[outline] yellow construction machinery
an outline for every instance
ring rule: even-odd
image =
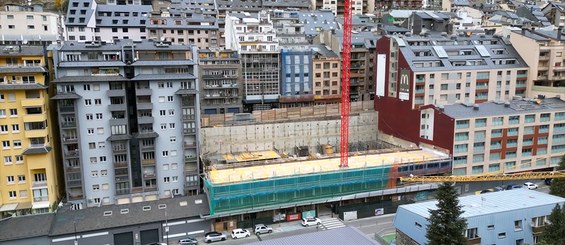
[[[418,176],[400,177],[401,182],[468,182],[487,181],[510,180],[542,179],[559,178],[565,178],[565,171],[552,171],[550,172],[530,172],[522,173],[506,174],[502,173],[496,174],[472,175],[468,176]]]

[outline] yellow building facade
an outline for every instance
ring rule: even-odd
[[[60,200],[61,194],[55,152],[52,148],[55,141],[52,132],[56,132],[49,116],[49,99],[46,78],[47,73],[43,46],[0,46],[0,173],[0,217],[33,213],[49,212]]]

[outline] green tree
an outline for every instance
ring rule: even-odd
[[[550,188],[550,194],[562,197],[565,197],[565,178],[555,178],[554,180],[553,178]],[[561,171],[565,170],[565,155],[563,155],[557,168],[558,171]]]
[[[561,208],[558,203],[554,208],[548,218],[549,224],[546,225],[544,231],[542,235],[542,242],[545,244],[565,244],[565,236],[562,235],[565,234],[565,208]]]
[[[463,212],[461,204],[459,205],[458,195],[452,183],[444,182],[437,188],[436,197],[438,201],[437,209],[433,210],[430,209],[430,216],[428,219],[429,224],[428,227],[426,237],[429,241],[428,245],[443,245],[447,244],[454,245],[460,245],[467,244],[467,238],[463,235],[466,229],[467,223],[465,219],[460,216]]]

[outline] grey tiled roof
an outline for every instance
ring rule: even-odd
[[[101,82],[122,81],[127,81],[129,80],[119,75],[116,76],[66,76],[58,78],[52,81],[52,82],[57,83],[76,82],[74,83],[89,82]]]
[[[482,103],[478,105],[479,109],[475,110],[473,106],[469,106],[462,104],[444,105],[444,113],[449,116],[455,119],[471,118],[496,116],[514,115],[535,112],[555,112],[559,111],[561,112],[565,111],[565,101],[557,98],[547,98],[541,101],[543,102],[539,105],[529,100],[526,101],[522,100],[511,100],[509,106],[507,106],[503,103],[488,102]]]
[[[41,46],[13,45],[3,45],[5,46],[0,46],[0,55],[4,57],[12,57],[33,56],[43,56],[43,47]],[[20,38],[18,35],[18,40],[20,40]]]
[[[85,26],[89,23],[90,19],[94,17],[95,10],[92,5],[93,0],[69,0],[67,14],[65,20],[65,25],[70,26]],[[80,22],[80,18],[85,18],[84,22]],[[74,7],[75,2],[79,6]],[[84,14],[80,11],[85,11],[85,14]],[[85,6],[86,3],[89,6]],[[74,10],[74,14],[72,13]]]
[[[97,14],[96,18],[101,21],[95,25],[98,27],[117,27],[121,28],[126,27],[145,27],[148,22],[148,13],[151,12],[152,8],[150,5],[108,5],[100,4],[97,8]],[[114,12],[120,12],[122,13],[127,12],[130,16],[115,16]],[[112,16],[104,16],[100,13],[107,13],[112,12]],[[137,16],[133,16],[133,13],[137,13]],[[141,20],[145,20],[145,23],[142,23]],[[127,23],[123,22],[126,21]]]
[[[81,96],[75,93],[61,93],[63,94],[58,94],[50,98],[55,100],[62,99],[78,99],[82,98]]]
[[[127,65],[123,62],[119,61],[61,61],[58,66],[61,67],[112,67],[123,66]]]
[[[39,73],[46,72],[46,71],[43,67],[39,66],[32,67],[28,67],[22,66],[24,67],[0,67],[0,73]]]
[[[103,206],[98,208],[89,208],[78,210],[70,210],[68,206],[59,209],[52,225],[50,235],[55,236],[74,233],[74,228],[73,221],[75,221],[77,232],[91,231],[140,224],[165,221],[165,219],[171,220],[187,218],[200,218],[200,215],[209,214],[209,207],[206,195],[202,194],[201,195],[180,197],[128,204]],[[166,218],[164,209],[158,209],[160,204],[166,204],[167,216]],[[145,206],[150,206],[150,211],[142,211]],[[105,211],[111,211],[112,215],[104,216]],[[128,209],[128,213],[120,214],[122,209]],[[29,228],[35,227],[35,225],[30,225]],[[195,204],[198,199],[200,204]]]
[[[133,81],[154,80],[168,80],[187,79],[196,79],[195,75],[189,74],[140,74],[131,79]]]
[[[400,50],[414,72],[461,70],[466,70],[485,69],[489,70],[499,68],[527,68],[528,66],[519,54],[511,45],[507,44],[499,37],[488,35],[456,36],[445,36],[433,34],[429,36],[411,36],[400,38],[396,36],[391,36],[399,40],[401,39],[405,45],[399,45]],[[436,49],[441,50],[446,50],[443,52],[450,52],[462,50],[474,50],[476,54],[472,55],[455,55],[451,54],[441,58],[442,54],[437,53]],[[415,62],[439,61],[443,66],[427,67],[416,67]],[[468,64],[461,66],[456,66],[451,63],[453,61],[466,61],[468,60],[479,60],[484,62],[484,64]],[[495,64],[493,59],[514,59],[516,64]],[[431,56],[416,56],[414,52],[420,52],[422,51],[430,51]],[[495,54],[493,49],[503,49],[507,52],[503,54]],[[419,45],[411,46],[409,42],[419,42]],[[481,49],[488,54],[486,56],[480,55]]]
[[[304,234],[264,240],[260,242],[247,243],[250,245],[280,245],[297,244],[328,245],[341,245],[345,244],[366,245],[379,245],[377,241],[370,238],[360,231],[351,227],[345,227],[341,228],[326,230]]]
[[[6,241],[43,236],[47,236],[49,232],[53,221],[55,217],[55,213],[49,213],[47,214],[43,214],[20,216],[0,220],[0,230],[4,232],[0,232],[0,241]]]
[[[46,89],[47,87],[43,85],[39,84],[0,84],[0,90],[34,90]]]
[[[126,48],[130,46],[135,46],[136,51],[151,50],[157,50],[180,51],[190,51],[192,47],[188,45],[174,44],[159,47],[155,46],[155,42],[148,40],[139,41],[125,40],[121,40],[114,43],[109,43],[101,42],[101,45],[95,47],[91,46],[87,43],[74,41],[65,41],[63,45],[57,49],[60,51],[66,52],[93,51],[99,52],[102,51],[111,51],[116,52],[121,51],[124,46]]]
[[[26,149],[21,153],[24,155],[28,155],[41,154],[48,153],[53,148],[49,147],[36,147],[32,148],[28,148]]]
[[[311,47],[315,55],[317,54],[318,55],[325,57],[338,58],[339,56],[334,52],[330,49],[328,48],[324,45],[311,45]]]
[[[193,60],[159,60],[149,61],[139,60],[131,64],[134,66],[151,66],[166,65],[170,66],[187,65],[193,65],[195,64]]]

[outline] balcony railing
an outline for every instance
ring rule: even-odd
[[[33,200],[35,202],[44,202],[49,201],[49,200],[48,196],[42,196],[38,197],[34,197]]]
[[[32,184],[32,188],[48,187],[47,186],[47,181],[33,181]]]

